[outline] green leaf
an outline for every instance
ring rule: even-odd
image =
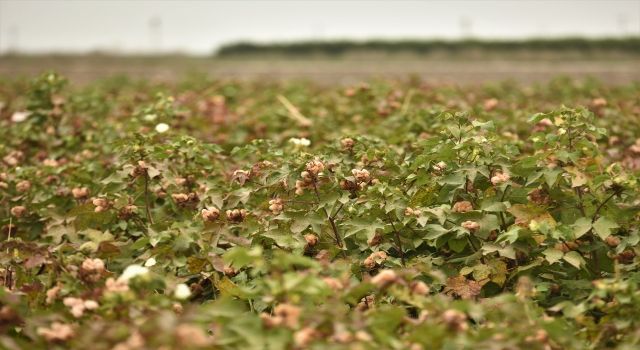
[[[463,251],[467,244],[467,240],[465,239],[450,239],[448,242],[449,247],[455,252],[457,253],[461,253]]]
[[[299,218],[301,219],[297,219],[291,224],[290,228],[291,232],[297,234],[302,232],[310,225],[310,221],[308,219],[304,218]]]
[[[428,234],[425,237],[426,239],[433,240],[438,238],[444,235],[449,232],[448,230],[443,227],[439,225],[434,224],[430,224],[426,226]]]
[[[549,187],[553,187],[553,186],[557,180],[558,175],[562,172],[560,169],[548,169],[544,171],[544,177],[546,182]]]
[[[591,220],[587,218],[583,217],[575,221],[574,225],[573,223],[573,228],[574,238],[577,239],[579,238],[588,232],[592,227]]]
[[[549,248],[542,252],[545,257],[546,260],[551,264],[553,264],[559,261],[563,258],[564,254],[562,251],[554,248]]]
[[[606,239],[612,233],[611,230],[620,227],[614,222],[610,220],[605,217],[600,217],[593,225],[593,227],[595,231],[602,240]]]
[[[578,252],[574,251],[570,251],[563,256],[563,260],[564,260],[575,267],[579,269],[581,266],[585,264],[585,262],[583,258]]]

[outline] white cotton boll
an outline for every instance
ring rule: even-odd
[[[11,119],[12,122],[17,123],[25,121],[29,116],[31,113],[27,111],[17,111],[12,114]]]
[[[120,281],[128,282],[130,280],[135,277],[148,275],[149,271],[149,269],[140,265],[137,265],[133,264],[135,265],[130,265],[126,267],[122,274],[118,279]]]
[[[182,283],[176,286],[174,293],[175,298],[182,300],[184,300],[190,297],[191,295],[191,290],[186,284]]]
[[[146,121],[153,121],[157,119],[157,115],[155,114],[148,114],[143,117],[143,119]]]
[[[290,142],[297,146],[306,147],[310,146],[311,142],[309,139],[303,138],[293,138],[289,139],[289,143]]]
[[[164,123],[160,123],[155,126],[155,128],[156,132],[161,133],[163,133],[169,130],[170,126],[168,124]]]
[[[88,310],[93,310],[98,308],[99,306],[99,305],[96,301],[92,300],[88,300],[84,301],[84,308]]]
[[[152,258],[147,259],[144,264],[144,267],[151,267],[155,265],[156,265],[157,262],[155,258],[151,257]]]

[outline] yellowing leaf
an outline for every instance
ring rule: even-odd
[[[561,260],[564,254],[563,252],[557,249],[553,248],[549,248],[542,252],[545,257],[546,260],[551,264],[553,264]]]
[[[444,289],[444,293],[448,295],[458,296],[463,299],[471,299],[477,297],[480,293],[482,287],[480,283],[476,281],[467,279],[463,276],[457,276],[448,278]]]
[[[573,225],[574,230],[573,231],[575,240],[579,238],[588,232],[592,227],[591,220],[583,217],[584,218],[579,218]]]
[[[504,261],[495,259],[497,260],[492,260],[487,263],[491,268],[491,281],[501,286],[505,283],[507,274],[507,265]]]
[[[603,240],[607,238],[612,233],[612,229],[619,227],[616,223],[610,220],[605,217],[600,217],[599,219],[594,222],[593,226],[594,230],[598,235]]]
[[[507,211],[512,214],[516,218],[515,223],[517,225],[528,228],[530,223],[534,220],[540,224],[544,223],[551,228],[555,228],[556,222],[554,218],[543,208],[538,207],[529,205],[517,204],[510,207]]]
[[[585,262],[583,258],[578,252],[574,251],[570,251],[563,256],[563,260],[564,260],[575,267],[579,268],[586,263]]]
[[[588,180],[587,176],[582,172],[581,171],[574,167],[568,167],[564,168],[573,176],[571,176],[572,186],[573,188],[582,186],[586,184]]]

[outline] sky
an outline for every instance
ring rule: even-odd
[[[640,0],[525,0],[373,1],[369,0],[351,1],[325,0],[253,1],[91,0],[0,0],[0,52],[17,51],[33,53],[64,52],[82,53],[99,50],[123,53],[180,52],[195,54],[208,54],[221,44],[238,41],[270,42],[309,39],[367,39],[430,38],[453,39],[464,37],[503,39],[534,37],[575,36],[594,37],[640,35]]]

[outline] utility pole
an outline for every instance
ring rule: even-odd
[[[463,39],[467,39],[471,38],[472,34],[472,21],[470,18],[466,17],[461,17],[460,20],[459,24],[460,26],[461,36]]]
[[[162,49],[162,21],[160,17],[154,16],[149,21],[150,51],[153,53],[160,53]]]

